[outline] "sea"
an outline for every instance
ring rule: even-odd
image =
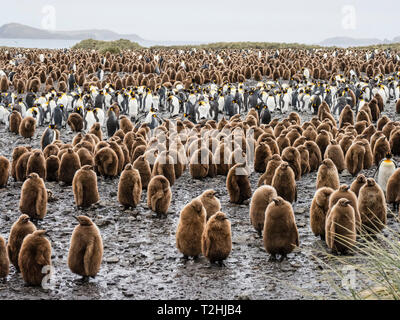
[[[71,40],[49,39],[0,39],[0,47],[4,46],[9,47],[35,48],[46,49],[59,49],[70,48],[77,43],[82,40]]]

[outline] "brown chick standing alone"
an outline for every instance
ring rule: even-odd
[[[90,277],[94,278],[100,270],[103,254],[103,244],[100,232],[98,228],[89,217],[83,216],[77,216],[76,218],[80,224],[75,227],[72,235],[68,255],[68,266],[72,272],[83,277],[82,281],[87,281]]]

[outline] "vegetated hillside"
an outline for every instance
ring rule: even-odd
[[[90,39],[86,39],[88,40],[83,40],[72,47],[72,49],[99,50],[97,51],[103,52],[118,53],[122,50],[128,50],[128,49],[132,50],[144,48],[137,43],[129,41],[130,40],[123,39],[112,41],[105,41]]]

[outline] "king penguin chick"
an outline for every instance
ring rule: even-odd
[[[83,216],[77,216],[76,218],[79,223],[75,228],[72,234],[68,256],[68,265],[71,271],[76,274],[82,276],[84,281],[88,280],[90,277],[94,278],[100,270],[103,254],[103,241],[99,230],[89,217]]]
[[[295,175],[292,169],[287,162],[282,162],[280,166],[276,170],[272,181],[272,185],[276,190],[278,195],[291,203],[297,201],[297,188],[295,179]]]
[[[18,264],[21,270],[22,276],[26,284],[33,286],[40,286],[44,277],[48,275],[44,271],[44,267],[51,267],[51,245],[49,240],[45,236],[47,231],[43,230],[37,230],[26,236],[23,241],[18,259]]]
[[[211,189],[204,191],[199,197],[199,198],[203,205],[206,210],[207,217],[207,221],[210,217],[216,213],[221,210],[221,205],[219,200],[216,196],[216,191],[215,191]]]
[[[202,253],[211,263],[218,262],[222,267],[223,263],[223,260],[227,259],[232,249],[231,228],[231,224],[227,217],[225,213],[219,211],[212,216],[208,221],[203,232],[202,237],[201,245],[202,249]]]
[[[331,209],[326,221],[325,231],[326,235],[326,243],[329,248],[335,253],[340,253],[344,254],[353,248],[356,242],[356,229],[355,212],[351,204],[351,201],[345,198],[341,198]]]
[[[312,232],[317,236],[320,236],[321,240],[325,240],[325,230],[326,216],[328,215],[329,207],[329,199],[334,190],[328,187],[322,187],[317,190],[315,194],[311,205],[310,212],[310,224]]]
[[[359,192],[358,203],[358,208],[360,213],[362,224],[363,229],[368,232],[374,233],[379,232],[384,229],[387,219],[386,206],[386,202],[385,197],[383,191],[373,178],[368,178],[367,183],[362,186]]]
[[[392,175],[389,179],[387,183],[386,190],[386,195],[387,201],[389,204],[393,204],[394,211],[399,209],[400,199],[400,169],[399,167]]]
[[[229,195],[231,203],[242,204],[246,200],[250,198],[252,194],[251,187],[248,175],[249,175],[248,169],[245,163],[240,163],[233,166],[229,171],[226,180],[226,185]]]
[[[356,230],[360,232],[361,224],[361,217],[359,212],[358,207],[357,197],[354,192],[351,191],[349,186],[345,184],[344,184],[339,187],[339,189],[334,191],[331,196],[329,200],[329,211],[328,216],[333,207],[340,199],[344,198],[350,201],[350,203],[354,210],[355,216]]]
[[[264,229],[265,213],[266,209],[273,199],[277,197],[277,193],[274,187],[268,185],[264,185],[259,187],[254,193],[251,200],[250,207],[250,220],[253,226],[260,236],[262,235],[263,227]]]
[[[10,173],[10,163],[8,159],[3,156],[0,156],[0,188],[2,188],[6,186],[7,185]]]
[[[264,248],[271,255],[271,259],[275,260],[277,254],[281,255],[280,261],[283,261],[287,254],[291,253],[297,245],[299,247],[299,237],[292,205],[281,197],[278,197],[273,199],[271,203],[268,206],[265,213],[265,219],[263,233]]]
[[[153,177],[150,181],[148,185],[147,192],[147,204],[150,209],[155,212],[159,215],[163,214],[166,215],[171,201],[172,195],[168,179],[163,176],[159,175]]]
[[[7,277],[9,273],[9,259],[7,253],[6,247],[6,243],[3,237],[1,235],[0,237],[0,279],[3,279],[4,283]]]
[[[185,259],[188,259],[188,257],[193,257],[196,259],[198,255],[202,252],[202,248],[201,244],[202,236],[206,223],[206,211],[199,199],[193,199],[190,203],[185,206],[180,213],[179,221],[176,233],[176,245],[179,251],[183,254]]]
[[[118,200],[120,204],[124,206],[125,209],[130,208],[128,207],[135,208],[140,201],[141,197],[142,189],[141,177],[139,171],[133,168],[132,164],[127,164],[121,175],[118,186]]]
[[[12,225],[9,237],[7,246],[7,250],[10,262],[12,263],[17,271],[17,272],[21,271],[18,265],[18,258],[22,243],[25,237],[29,234],[33,233],[36,229],[35,225],[31,222],[28,215],[22,214],[14,224]]]
[[[340,184],[339,176],[337,168],[331,159],[328,158],[323,160],[318,170],[316,186],[317,189],[324,187],[328,187],[333,189],[336,190],[339,188]]]
[[[366,178],[363,174],[359,174],[355,180],[352,183],[350,187],[350,190],[355,193],[358,198],[359,192],[359,191],[361,188],[366,182]]]
[[[68,185],[72,183],[75,173],[81,168],[80,159],[77,153],[73,151],[73,149],[68,147],[67,152],[66,152],[62,155],[58,172],[58,177],[59,181],[63,182]]]
[[[97,184],[97,174],[93,171],[93,167],[89,165],[85,165],[75,173],[72,183],[72,187],[74,195],[75,203],[78,208],[87,208],[99,201],[99,196]]]
[[[21,190],[21,194],[19,206],[21,213],[26,214],[32,219],[34,220],[38,219],[42,220],[47,212],[47,200],[48,194],[44,183],[37,173],[32,173],[27,176],[27,179],[24,183]]]

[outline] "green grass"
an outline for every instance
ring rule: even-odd
[[[200,49],[237,49],[235,50],[244,49],[284,49],[288,48],[299,49],[307,49],[322,48],[321,46],[313,45],[308,45],[296,43],[282,43],[260,42],[218,42],[214,43],[205,44],[197,45],[190,45],[168,46],[154,46],[150,48],[159,49],[165,48],[174,49],[183,49],[181,50],[193,48]]]
[[[88,40],[83,40],[73,46],[72,49],[96,50],[103,54],[107,52],[114,54],[119,53],[124,50],[136,50],[142,48],[138,43],[123,39],[112,41],[103,41],[99,40],[87,39]]]

